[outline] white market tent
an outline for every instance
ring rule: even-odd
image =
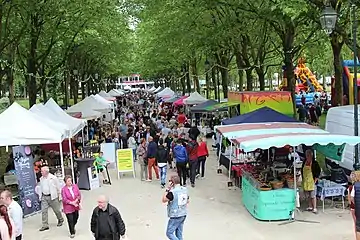
[[[208,100],[197,92],[192,92],[194,93],[191,93],[189,97],[183,100],[184,104],[189,105],[195,105],[203,103],[207,101],[208,101]]]
[[[154,86],[152,87],[146,91],[150,92],[154,92],[157,88],[155,88]]]
[[[50,127],[55,130],[63,134],[64,138],[69,138],[73,137],[70,135],[71,129],[66,125],[60,122],[56,118],[56,116],[51,113],[51,111],[46,108],[43,104],[39,103],[39,104],[34,105],[28,110],[33,113],[34,113],[41,122],[43,122]]]
[[[114,97],[109,94],[103,90],[99,92],[98,95],[99,95],[105,99],[108,100],[112,100],[110,101],[114,100]]]
[[[89,97],[94,97],[97,101],[105,106],[106,104],[108,107],[108,109],[112,109],[114,105],[114,102],[106,99],[98,94],[95,95],[93,95]]]
[[[71,162],[72,177],[74,178],[75,174],[74,172],[74,168],[72,150],[72,146],[71,139],[73,136],[71,132],[71,126],[63,123],[59,122],[58,116],[51,111],[51,110],[47,108],[42,104],[41,103],[32,106],[29,111],[35,114],[39,117],[41,121],[45,121],[46,124],[54,129],[64,132],[65,136],[65,138],[68,138],[69,149]],[[64,170],[64,168],[62,165],[62,169]],[[64,171],[62,173],[64,176]],[[62,151],[61,147],[60,150]],[[62,164],[63,166],[63,161]]]
[[[42,122],[35,114],[22,107],[15,102],[7,109],[0,115],[0,124],[2,124],[0,130],[0,146],[25,145],[47,144],[50,143],[61,143],[63,139],[63,134]]]
[[[119,97],[125,94],[122,92],[122,91],[114,89],[113,89],[109,91],[108,94],[113,97]]]
[[[51,116],[54,119],[58,119],[56,120],[65,124],[69,127],[71,133],[70,134],[72,138],[74,136],[83,129],[86,125],[86,120],[75,118],[66,113],[51,97],[45,104],[44,107],[52,113]]]
[[[66,112],[71,113],[77,112],[81,112],[82,116],[80,117],[83,119],[89,120],[98,118],[102,115],[101,111],[104,111],[109,109],[109,105],[101,103],[94,98],[94,96],[89,96],[84,99],[83,100],[67,109]]]
[[[159,86],[159,87],[154,90],[153,93],[159,93],[162,89],[163,88]]]
[[[160,92],[156,94],[158,98],[159,97],[164,98],[168,98],[174,96],[175,94],[176,93],[169,88],[167,87]]]

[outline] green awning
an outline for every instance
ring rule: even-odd
[[[329,144],[325,146],[319,145],[320,144],[315,144],[313,147],[313,149],[321,153],[325,156],[333,160],[337,161],[341,161],[344,148],[345,148],[345,144],[339,145]]]
[[[205,108],[207,112],[208,111],[210,112],[219,111],[227,111],[229,107],[239,105],[239,103],[237,102],[225,102],[221,103],[218,103],[214,105],[209,106]]]

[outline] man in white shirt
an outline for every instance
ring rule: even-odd
[[[58,178],[49,172],[49,167],[45,166],[41,168],[42,177],[40,179],[40,191],[39,196],[41,200],[42,220],[42,228],[38,231],[44,231],[49,230],[48,217],[48,207],[52,208],[58,220],[58,227],[62,226],[64,219],[63,219],[60,207],[60,199],[61,187]]]
[[[0,199],[2,203],[3,204],[8,207],[9,214],[13,221],[14,221],[15,227],[15,234],[16,240],[20,240],[22,239],[23,219],[23,211],[21,207],[17,202],[13,200],[13,196],[11,192],[7,190],[3,190],[0,195]]]

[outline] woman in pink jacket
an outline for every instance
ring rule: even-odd
[[[81,195],[79,189],[76,184],[74,184],[73,185],[71,176],[66,176],[64,180],[65,182],[65,186],[63,187],[61,192],[62,196],[63,210],[66,215],[68,223],[70,234],[70,238],[74,238],[75,236],[75,226],[77,223],[79,216],[80,205]]]

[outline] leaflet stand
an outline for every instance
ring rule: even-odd
[[[295,222],[308,223],[319,223],[321,222],[308,220],[298,219],[295,217],[297,216],[296,212],[300,214],[301,212],[297,205],[299,197],[297,186],[297,180],[296,176],[297,171],[295,159],[294,157],[293,162],[294,180],[294,187],[295,199],[294,210],[289,213],[289,217],[288,221],[278,224],[281,225],[285,225],[290,224]],[[296,148],[294,146],[293,148],[294,152]]]

